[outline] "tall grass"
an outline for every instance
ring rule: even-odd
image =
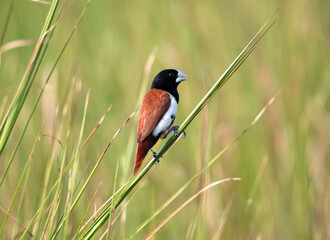
[[[51,26],[59,1],[53,1],[51,5],[43,27],[40,34],[39,38],[34,51],[28,64],[22,79],[17,89],[12,101],[9,106],[8,109],[4,115],[0,124],[0,157],[3,151],[3,150],[11,132],[19,114],[25,102],[27,96],[33,83],[39,67],[46,52],[47,48],[47,41],[51,40],[52,32],[56,26],[56,22],[53,26]],[[6,27],[5,28],[2,35],[3,36],[5,35]],[[5,26],[8,24],[8,19],[7,22]],[[7,15],[10,16],[10,14]]]
[[[142,238],[154,233],[154,238],[219,239],[263,238],[270,239],[328,238],[328,178],[329,106],[328,101],[329,79],[326,21],[326,4],[321,1],[310,3],[306,1],[247,3],[205,1],[175,2],[108,2],[54,1],[50,3],[6,1],[1,3],[0,14],[1,57],[0,76],[1,163],[0,206],[1,238],[76,239],[92,236],[105,239]],[[176,68],[188,73],[190,79],[179,87],[180,101],[175,125],[181,124],[179,131],[186,131],[187,139],[172,137],[166,141],[161,141],[154,147],[163,158],[158,166],[148,155],[144,170],[136,179],[130,178],[134,165],[137,116],[135,112],[154,75],[163,68]],[[280,5],[280,20],[252,55],[241,65],[254,48],[251,44],[229,69],[225,70],[266,19]],[[282,87],[283,92],[258,121],[255,127],[243,132],[245,138],[236,138],[268,101]],[[230,181],[209,189],[221,179],[231,179],[240,176],[239,182]],[[229,77],[233,78],[222,89],[221,94],[215,94]],[[207,93],[222,72],[226,72],[211,91]]]

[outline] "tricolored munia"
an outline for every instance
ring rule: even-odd
[[[172,69],[166,69],[157,74],[152,83],[151,88],[146,94],[143,99],[140,107],[138,128],[137,129],[137,143],[138,141],[136,161],[133,174],[135,175],[138,171],[147,153],[155,144],[159,138],[165,138],[173,129],[176,134],[178,126],[174,126],[170,131],[166,132],[172,124],[175,118],[179,101],[179,95],[177,89],[179,83],[187,79],[187,75],[180,71]],[[156,156],[154,152],[154,157]]]

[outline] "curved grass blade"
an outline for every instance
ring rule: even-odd
[[[15,40],[7,43],[2,46],[1,47],[1,54],[2,54],[13,49],[30,46],[36,43],[36,40],[32,39],[18,39],[20,40]]]
[[[238,181],[242,179],[240,178],[227,178],[217,181],[216,181],[208,185],[199,191],[186,201],[178,208],[164,220],[161,224],[156,227],[156,229],[149,234],[147,235],[145,239],[147,240],[151,239],[154,234],[162,227],[172,218],[187,205],[193,200],[197,197],[202,193],[208,190],[213,187],[225,182],[232,181]]]

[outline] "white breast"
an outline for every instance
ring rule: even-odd
[[[158,136],[170,127],[173,122],[176,115],[177,109],[177,102],[175,98],[169,93],[168,93],[170,97],[171,101],[171,103],[169,108],[158,124],[153,131],[152,134],[155,137],[160,137]]]

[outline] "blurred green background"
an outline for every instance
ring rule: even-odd
[[[82,120],[85,97],[89,88],[91,93],[83,139],[91,132],[111,103],[113,108],[80,156],[78,176],[85,179],[98,159],[114,134],[139,103],[139,94],[143,86],[144,70],[148,57],[154,51],[155,59],[142,91],[147,91],[154,76],[164,68],[175,68],[187,73],[190,79],[179,86],[180,100],[175,125],[181,123],[269,17],[280,7],[279,19],[248,59],[186,130],[187,138],[179,141],[161,162],[112,229],[112,239],[122,239],[130,234],[204,165],[250,124],[259,111],[276,92],[284,90],[255,126],[214,165],[150,224],[137,235],[136,239],[143,238],[180,205],[203,186],[214,181],[229,177],[242,177],[241,181],[229,182],[212,189],[191,203],[165,225],[156,235],[155,239],[330,239],[330,165],[329,148],[330,34],[329,1],[290,0],[286,1],[127,1],[107,1],[93,0],[60,61],[46,90],[0,191],[0,208],[7,209],[38,133],[56,137],[65,148],[49,137],[41,137],[37,143],[30,165],[25,191],[19,191],[11,212],[24,226],[28,224],[38,208],[45,183],[47,166],[50,166],[50,184],[56,181],[63,156],[69,162],[75,150]],[[111,146],[83,196],[70,217],[66,237],[71,238],[78,227],[92,195],[98,189],[88,217],[112,195],[116,163],[120,163],[117,187],[124,183],[133,170],[136,148],[135,135],[138,113],[119,135]],[[87,1],[70,0],[65,3],[62,18],[57,26],[38,74],[0,160],[1,177],[30,112],[34,102],[53,63]],[[1,35],[12,3],[12,13],[2,45],[21,39],[37,40],[50,5],[29,1],[2,1],[0,3],[0,31]],[[2,51],[0,73],[0,100],[12,99],[33,51],[33,45]],[[13,219],[9,219],[2,236],[5,240],[13,237],[21,230]],[[65,200],[68,186],[64,185],[61,197]],[[1,225],[6,214],[1,210],[0,219]],[[165,141],[160,141],[154,149],[159,149]],[[35,233],[43,231],[34,227]]]

